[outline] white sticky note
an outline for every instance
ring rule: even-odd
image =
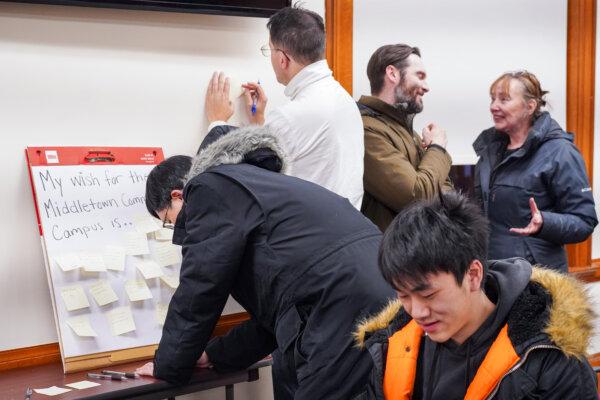
[[[89,307],[89,302],[81,285],[70,286],[64,287],[60,289],[61,295],[68,311],[72,311],[80,309]]]
[[[125,243],[125,250],[126,254],[131,255],[137,255],[150,254],[147,237],[145,233],[135,232],[128,232],[124,235]]]
[[[77,253],[70,253],[68,254],[63,254],[55,257],[55,261],[63,271],[67,272],[79,268],[81,265],[81,261]]]
[[[126,256],[124,247],[116,246],[106,246],[103,255],[104,262],[106,269],[114,270],[119,271],[124,271],[125,267],[125,258]]]
[[[101,385],[98,383],[85,380],[68,384],[65,384],[65,386],[80,390],[95,387]]]
[[[89,315],[81,315],[67,319],[67,323],[73,330],[78,336],[85,337],[96,337],[98,336],[91,325]]]
[[[158,324],[162,326],[164,326],[168,309],[168,304],[158,303],[156,305],[156,319]]]
[[[125,290],[131,302],[138,301],[149,299],[153,297],[144,279],[139,280],[130,280],[125,282]]]
[[[145,279],[150,279],[159,277],[163,275],[163,272],[161,268],[155,261],[149,260],[141,260],[137,262],[136,266],[141,273]]]
[[[154,236],[157,241],[172,241],[174,231],[171,229],[162,228],[155,232],[154,231]]]
[[[158,219],[154,218],[148,214],[140,214],[142,215],[137,215],[133,217],[134,222],[134,226],[137,231],[141,233],[145,233],[145,234],[157,231],[157,230],[161,229],[161,223]]]
[[[49,396],[53,396],[65,393],[71,391],[72,389],[63,388],[55,386],[51,386],[53,387],[38,389],[33,389],[36,393],[45,395]]]
[[[86,272],[105,272],[106,270],[102,254],[92,253],[80,253],[79,257],[81,261],[81,265]]]
[[[162,281],[170,287],[176,290],[179,285],[179,275],[164,275],[160,277]]]
[[[111,310],[106,313],[107,318],[112,332],[114,336],[116,336],[137,330],[135,325],[130,307],[126,306],[122,306]]]
[[[173,244],[169,242],[164,241],[160,242],[156,242],[154,248],[153,258],[155,259],[159,266],[163,267],[180,263],[182,259],[180,247]]]
[[[107,280],[100,280],[94,284],[89,287],[89,291],[99,306],[103,306],[109,304],[113,302],[118,301],[118,297]]]

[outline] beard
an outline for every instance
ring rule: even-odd
[[[418,100],[417,87],[408,88],[404,87],[402,82],[397,85],[394,91],[395,101],[394,106],[398,109],[408,114],[415,114],[420,113],[423,109],[423,102]]]

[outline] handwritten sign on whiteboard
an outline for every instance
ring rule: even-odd
[[[55,148],[28,148],[26,152],[46,259],[46,267],[63,358],[113,351],[156,344],[160,341],[166,308],[177,286],[181,259],[181,248],[170,243],[170,237],[162,231],[162,223],[149,215],[145,202],[145,188],[148,175],[154,166],[162,160],[162,151],[158,148],[114,148],[93,152],[86,148],[59,147]],[[230,299],[224,312],[238,312],[243,309]]]

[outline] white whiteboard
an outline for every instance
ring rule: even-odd
[[[38,211],[43,230],[42,242],[55,318],[63,359],[71,357],[156,344],[160,341],[163,326],[158,321],[157,310],[158,304],[167,305],[175,291],[159,278],[145,279],[153,298],[139,301],[130,301],[125,289],[125,281],[144,279],[136,266],[140,261],[153,260],[158,242],[151,233],[147,233],[150,255],[126,255],[124,271],[87,272],[82,268],[66,271],[59,267],[57,257],[68,254],[102,254],[107,246],[124,246],[125,236],[128,232],[136,232],[135,217],[148,215],[144,200],[146,179],[154,165],[66,165],[62,166],[32,166],[31,170]],[[135,325],[135,331],[114,336],[105,313],[123,306],[130,307]],[[82,285],[90,307],[68,311],[60,289],[74,285]],[[95,300],[88,289],[100,280],[107,280],[118,297],[117,301],[101,306]],[[79,315],[88,315],[97,337],[79,337],[66,321]],[[161,271],[167,275],[179,275],[180,263],[162,267]],[[239,305],[230,299],[224,313],[239,311]],[[161,221],[155,220],[158,229]]]

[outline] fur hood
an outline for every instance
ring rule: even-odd
[[[537,283],[547,291],[551,298],[551,305],[542,329],[543,333],[568,356],[584,357],[586,353],[593,330],[593,321],[596,316],[591,307],[591,302],[585,289],[581,283],[574,278],[549,269],[534,267],[531,275],[530,282]],[[395,320],[402,319],[400,327],[410,321],[410,317],[402,309],[402,303],[398,300],[392,300],[380,313],[360,323],[354,333],[355,340],[358,347],[363,348],[369,336],[376,332],[388,328]],[[516,304],[511,312],[520,312],[522,308],[528,305]]]
[[[246,162],[257,165],[248,157],[259,156],[264,157],[264,152],[268,152],[268,156],[278,158],[282,166],[280,172],[284,173],[287,169],[287,159],[279,140],[276,135],[269,126],[250,126],[231,130],[227,129],[220,133],[220,137],[205,147],[200,150],[193,160],[192,165],[186,179],[186,183],[209,168],[225,164],[238,164]],[[263,154],[258,154],[261,150]]]

